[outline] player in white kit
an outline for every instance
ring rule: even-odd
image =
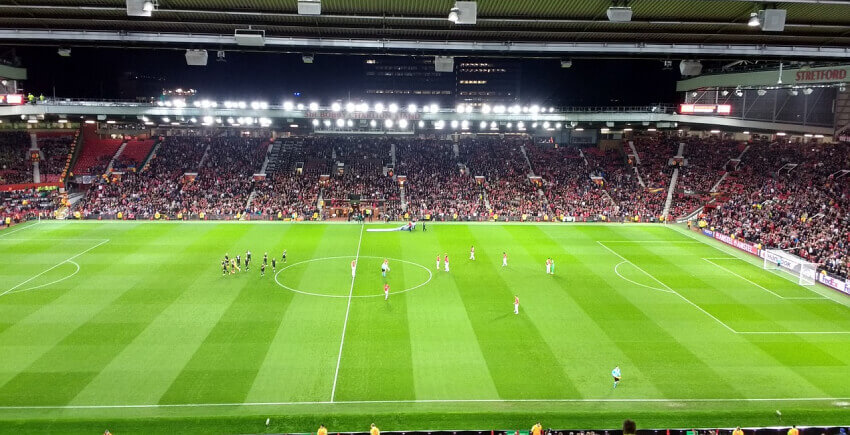
[[[355,278],[356,270],[356,260],[352,260],[351,263],[351,274],[353,280]]]
[[[438,270],[439,272],[440,268],[441,256],[438,254],[436,258],[436,270]]]
[[[502,267],[506,267],[507,265],[507,256],[506,252],[503,252],[503,256]]]
[[[470,253],[470,257],[469,259],[474,261],[475,259],[475,250],[474,246],[471,246]]]
[[[551,265],[550,261],[551,261],[548,257],[545,262],[546,273],[549,274],[551,273]]]
[[[444,270],[445,272],[449,272],[450,271],[449,266],[449,258],[447,254],[445,254],[444,259]]]
[[[385,259],[383,263],[382,264],[381,269],[382,273],[382,277],[386,278],[387,273],[390,269],[389,265],[388,264],[388,259]]]
[[[514,303],[514,314],[519,314],[519,300],[518,296],[515,296]]]

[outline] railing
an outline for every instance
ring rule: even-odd
[[[658,104],[631,106],[553,106],[554,111],[549,111],[550,107],[541,108],[540,113],[647,113],[675,113],[676,106],[660,103]],[[36,105],[83,106],[108,107],[163,107],[160,102],[154,99],[146,101],[111,99],[63,98],[47,98],[44,100],[35,102]],[[263,109],[251,109],[249,103],[243,110],[286,110],[282,104],[269,104]],[[439,108],[438,113],[456,113],[456,108]],[[306,104],[302,109],[291,108],[287,111],[316,111],[309,109]],[[318,106],[318,111],[332,111],[332,106]],[[184,108],[199,108],[192,103],[187,102]],[[217,103],[216,109],[226,109],[223,103]],[[506,111],[504,115],[516,114],[520,113],[510,113]],[[480,108],[476,108],[474,112],[480,112]],[[407,108],[400,108],[399,111],[403,111]],[[523,110],[523,114],[528,112]]]

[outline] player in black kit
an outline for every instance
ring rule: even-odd
[[[267,253],[264,253],[263,259],[263,263],[264,265],[268,264],[268,257]]]
[[[227,271],[227,262],[226,260],[222,260],[221,264],[222,268],[222,272],[223,276],[226,275]]]
[[[282,259],[285,264],[287,260],[287,252],[285,249],[282,254]]]
[[[261,265],[261,276],[264,276],[265,272],[266,265],[267,264],[263,263]]]
[[[271,263],[273,270],[274,273],[276,270],[276,259],[274,258],[272,258],[272,263]]]

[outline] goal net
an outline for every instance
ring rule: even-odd
[[[808,286],[816,284],[817,279],[817,263],[809,262],[800,257],[778,249],[764,250],[764,269],[769,270],[776,270],[793,275],[799,284]]]

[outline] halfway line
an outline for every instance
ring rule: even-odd
[[[345,318],[343,327],[342,334],[336,367],[330,402],[334,402],[335,393],[343,348],[344,344],[344,341],[350,310],[356,273],[356,267],[362,242],[363,230],[365,226],[361,224],[361,228],[355,260],[355,276],[352,276]]]

